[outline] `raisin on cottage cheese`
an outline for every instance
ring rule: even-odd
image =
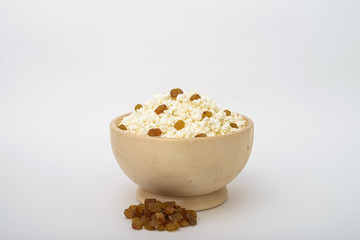
[[[185,138],[202,137],[222,135],[240,130],[246,126],[246,119],[241,115],[219,107],[218,104],[213,101],[207,96],[194,91],[184,92],[178,88],[173,90],[169,93],[165,93],[153,96],[153,98],[141,105],[139,104],[135,107],[136,111],[123,118],[122,122],[118,126],[121,130],[128,131],[136,134],[143,135],[156,136],[170,138]],[[153,129],[157,129],[155,134]]]

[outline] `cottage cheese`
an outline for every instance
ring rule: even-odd
[[[143,107],[123,118],[122,122],[118,125],[122,124],[126,126],[127,130],[135,134],[146,135],[150,129],[159,128],[162,132],[161,137],[174,138],[191,138],[201,133],[204,133],[208,136],[212,136],[221,135],[237,131],[246,126],[246,119],[239,114],[232,112],[230,116],[226,116],[225,109],[219,107],[217,103],[213,101],[207,96],[194,91],[189,91],[189,92],[177,95],[176,99],[171,98],[169,93],[165,93],[153,96],[153,98],[146,102]],[[163,104],[164,104],[169,108],[159,115],[154,112],[154,111],[158,106]],[[185,123],[185,127],[178,131],[173,125],[179,120],[183,120]],[[202,115],[204,111],[209,111],[213,114],[210,118],[206,117],[202,120]],[[195,94],[199,94],[201,98],[197,100],[190,101],[190,97]],[[234,122],[239,128],[234,128],[229,125]]]

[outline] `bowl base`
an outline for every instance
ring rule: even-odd
[[[226,201],[228,197],[228,192],[226,186],[214,192],[207,194],[196,196],[171,196],[158,194],[150,192],[138,187],[136,192],[136,196],[139,201],[143,203],[146,198],[155,198],[161,201],[176,201],[176,203],[182,207],[193,210],[198,211],[209,209],[220,205]]]

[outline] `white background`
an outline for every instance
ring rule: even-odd
[[[360,103],[360,2],[355,0],[253,1],[138,1],[84,1],[0,0],[0,239],[225,239],[360,239],[359,141]],[[123,217],[123,209],[136,202],[135,194],[136,186],[122,172],[115,162],[109,143],[109,122],[118,115],[131,111],[135,104],[144,102],[154,94],[168,91],[177,86],[186,91],[194,89],[210,96],[222,106],[251,117],[255,123],[255,139],[253,151],[245,169],[228,187],[230,196],[226,203],[215,209],[199,212],[198,226],[185,228],[174,233],[131,230],[131,222]]]

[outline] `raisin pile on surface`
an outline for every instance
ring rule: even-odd
[[[142,202],[138,205],[130,205],[129,208],[124,210],[124,214],[128,219],[132,219],[132,228],[138,230],[144,228],[148,230],[169,231],[175,231],[181,227],[185,227],[191,225],[196,225],[197,221],[197,213],[193,210],[187,210],[177,205],[174,201],[168,202],[162,202],[153,198],[151,199],[145,199],[144,204]]]

